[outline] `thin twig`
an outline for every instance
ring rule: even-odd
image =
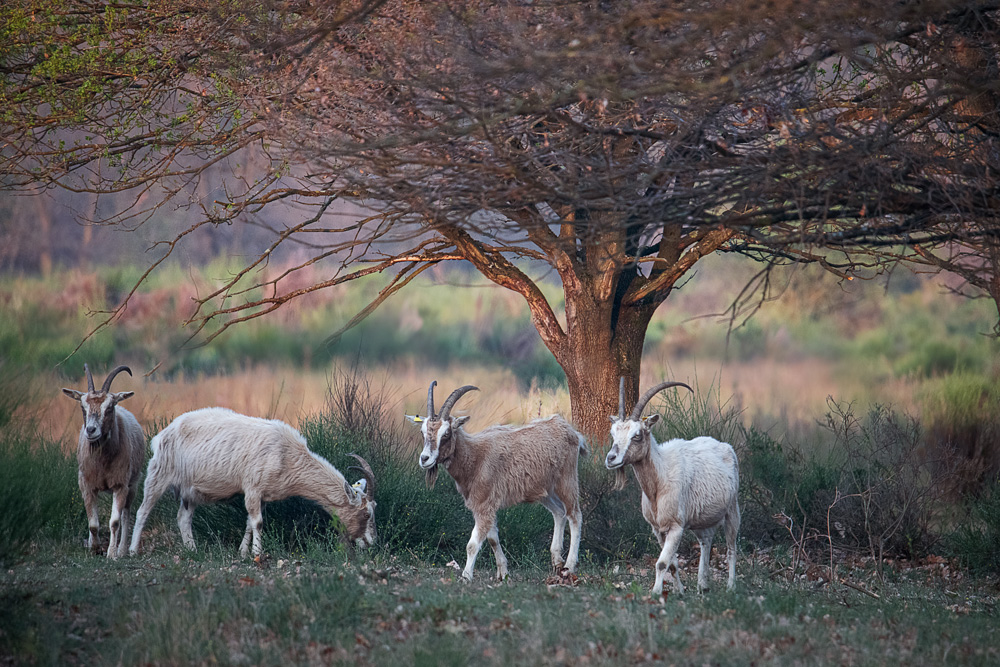
[[[881,599],[878,594],[863,587],[859,585],[854,584],[844,579],[837,579],[838,583],[853,589],[870,596],[875,599]]]

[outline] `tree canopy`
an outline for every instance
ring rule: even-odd
[[[172,198],[188,197],[209,168],[237,155],[244,166],[229,177],[221,196],[198,202],[199,217],[165,240],[166,255],[201,225],[271,224],[274,242],[228,283],[199,301],[190,321],[213,336],[240,320],[260,316],[301,294],[386,270],[388,287],[349,326],[435,263],[467,260],[488,279],[525,297],[540,336],[567,373],[575,421],[594,433],[617,407],[617,377],[626,375],[628,399],[636,397],[642,344],[650,317],[700,258],[715,251],[750,255],[766,263],[818,262],[843,278],[867,277],[902,259],[951,270],[966,268],[970,284],[1000,300],[997,266],[997,4],[982,2],[871,3],[858,0],[804,2],[448,2],[150,2],[139,6],[80,1],[22,0],[0,9],[0,121],[5,139],[0,168],[9,186],[133,193],[110,224],[141,224]],[[257,270],[280,245],[298,244],[303,259],[287,272],[256,285]],[[565,304],[549,304],[530,274],[533,266],[551,266],[563,284]],[[328,267],[329,279],[292,290],[281,283],[297,269],[319,262]],[[338,199],[359,202],[367,213],[342,223],[327,213]],[[262,223],[262,211],[276,204],[295,204],[297,220]]]

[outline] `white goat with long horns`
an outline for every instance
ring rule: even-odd
[[[695,534],[701,547],[698,575],[699,590],[707,591],[709,578],[708,567],[713,536],[720,525],[724,525],[729,569],[728,589],[735,586],[736,544],[740,521],[738,498],[739,478],[737,457],[731,445],[706,436],[690,440],[673,439],[658,445],[650,429],[660,418],[656,413],[641,421],[642,411],[655,394],[670,387],[681,386],[693,391],[688,385],[678,382],[664,382],[651,388],[640,398],[629,417],[625,419],[624,382],[622,377],[620,384],[619,414],[612,417],[611,435],[613,443],[605,462],[607,468],[616,472],[616,487],[621,488],[626,482],[624,466],[631,464],[642,492],[641,509],[662,550],[656,564],[656,576],[653,593],[661,596],[666,569],[672,567],[675,589],[682,594],[684,589],[679,577],[676,553],[683,531],[690,528]]]
[[[80,404],[84,418],[78,441],[78,480],[89,524],[88,548],[93,551],[99,550],[98,493],[109,491],[113,496],[112,509],[109,524],[111,535],[106,557],[115,558],[125,555],[128,543],[130,508],[135,495],[145,459],[146,441],[142,428],[132,413],[116,404],[135,395],[132,391],[114,393],[110,391],[112,381],[121,371],[133,375],[127,366],[118,366],[110,372],[100,390],[96,390],[89,367],[84,364],[88,388],[87,393],[62,387],[63,393]]]
[[[467,508],[472,511],[475,523],[467,549],[467,561],[461,576],[468,580],[472,579],[475,562],[484,540],[488,541],[495,553],[498,580],[506,578],[508,571],[506,558],[499,543],[496,515],[500,509],[522,503],[538,502],[552,513],[555,525],[550,549],[553,567],[557,570],[563,566],[562,551],[565,526],[568,518],[570,533],[570,544],[564,568],[573,573],[577,565],[582,524],[577,467],[579,452],[587,452],[585,439],[560,416],[555,415],[520,426],[494,425],[474,434],[466,433],[463,428],[469,417],[452,417],[450,413],[458,399],[476,387],[467,385],[455,390],[445,401],[439,414],[434,409],[434,380],[428,391],[426,419],[408,416],[410,420],[421,425],[424,443],[418,464],[425,470],[428,487],[433,487],[441,464],[454,480]]]
[[[316,501],[329,513],[339,518],[348,537],[362,547],[375,543],[375,480],[371,468],[361,456],[351,454],[361,465],[364,484],[350,485],[339,471],[324,458],[310,451],[304,438],[297,430],[284,422],[246,416],[224,408],[206,408],[181,414],[152,439],[153,456],[149,464],[142,503],[138,511],[130,552],[134,554],[139,548],[142,529],[154,504],[170,488],[178,492],[180,503],[177,519],[183,542],[189,549],[196,549],[191,526],[196,505],[218,501],[242,492],[248,514],[246,530],[239,552],[245,558],[252,538],[254,556],[261,554],[262,503],[297,496]]]

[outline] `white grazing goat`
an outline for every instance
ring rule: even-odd
[[[261,554],[262,503],[297,496],[316,501],[329,513],[339,518],[348,537],[360,546],[370,546],[376,540],[374,488],[375,482],[370,466],[361,456],[350,454],[360,462],[365,483],[353,488],[338,470],[322,457],[310,451],[304,438],[299,432],[284,422],[246,416],[224,408],[206,408],[181,414],[151,440],[153,455],[148,467],[143,500],[138,512],[130,553],[137,553],[142,529],[154,504],[169,489],[175,491],[180,499],[177,521],[183,542],[190,549],[196,549],[191,526],[196,505],[214,502],[243,492],[248,515],[246,531],[239,552],[245,558],[252,538],[254,556]]]
[[[62,387],[62,392],[80,404],[85,418],[78,439],[78,480],[89,524],[88,548],[93,551],[99,550],[98,493],[108,490],[114,495],[110,520],[110,541],[106,557],[115,558],[125,555],[128,542],[130,508],[133,501],[145,459],[146,443],[144,432],[135,417],[127,410],[116,405],[135,394],[131,391],[114,393],[109,390],[116,375],[123,371],[133,375],[127,366],[118,366],[108,375],[100,391],[96,390],[90,368],[84,364],[88,387],[87,393]]]
[[[466,433],[462,428],[469,416],[451,417],[450,411],[461,396],[478,388],[468,385],[455,390],[442,405],[440,414],[435,413],[433,392],[437,381],[430,383],[427,401],[427,419],[407,416],[413,423],[420,423],[424,442],[418,465],[425,470],[428,487],[434,487],[439,465],[444,466],[454,480],[467,508],[472,511],[475,523],[467,549],[467,559],[462,577],[472,580],[475,561],[485,538],[495,553],[498,580],[507,577],[507,560],[499,543],[496,517],[498,510],[521,503],[539,502],[553,514],[555,525],[550,549],[553,567],[558,570],[563,564],[562,549],[567,517],[570,525],[570,543],[565,568],[572,573],[577,565],[582,524],[577,467],[579,452],[587,452],[585,439],[562,418],[556,415],[521,426],[491,426],[475,434]]]
[[[624,415],[624,377],[620,385],[619,415],[612,418],[611,435],[613,443],[605,462],[607,468],[616,472],[616,489],[625,485],[624,465],[631,464],[642,491],[641,509],[662,550],[656,564],[656,576],[653,593],[658,596],[662,594],[665,572],[668,567],[673,569],[675,589],[682,594],[684,590],[679,578],[676,551],[684,529],[692,529],[701,547],[698,576],[699,590],[708,590],[709,575],[708,566],[713,536],[719,526],[724,524],[729,570],[728,589],[735,586],[736,543],[740,522],[738,499],[739,476],[736,454],[730,445],[706,436],[691,440],[673,439],[658,445],[649,429],[660,419],[655,413],[644,420],[640,419],[643,409],[655,394],[670,387],[681,386],[691,390],[688,385],[678,382],[665,382],[651,388],[639,400],[628,419]]]

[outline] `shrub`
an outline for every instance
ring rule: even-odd
[[[951,551],[959,560],[962,565],[975,572],[1000,573],[1000,481],[994,480],[991,486],[979,495],[970,497],[965,504],[967,513],[965,519],[949,537],[948,542]]]
[[[611,560],[625,560],[652,554],[658,547],[649,527],[641,513],[641,490],[630,473],[629,482],[623,490],[614,491],[614,475],[604,467],[603,458],[595,462],[591,457],[581,457],[579,467],[581,502],[583,517],[581,556],[589,551],[592,558],[600,562]]]
[[[935,473],[936,464],[924,455],[921,429],[914,419],[878,405],[872,406],[864,419],[856,417],[850,404],[839,404],[831,400],[826,426],[836,435],[835,446],[845,456],[837,484],[837,495],[830,507],[830,530],[836,534],[832,536],[840,545],[861,549],[873,558],[878,567],[886,556],[915,556],[924,554],[933,542],[931,527],[941,494],[940,471]]]
[[[915,420],[883,406],[873,406],[862,418],[855,415],[852,405],[831,400],[823,431],[804,437],[798,446],[782,443],[752,425],[743,429],[741,457],[741,508],[743,512],[743,535],[759,546],[792,542],[801,557],[825,557],[831,545],[870,556],[879,568],[886,556],[914,556],[926,553],[937,539],[933,531],[941,505],[945,465],[929,458],[923,444],[921,429]],[[826,448],[810,447],[811,455],[804,454],[802,446],[809,439],[831,440]]]
[[[1000,474],[1000,413],[996,410],[1000,402],[1000,389],[995,380],[967,373],[958,373],[927,383],[922,393],[923,418],[926,425],[928,445],[933,457],[955,470],[953,494],[960,495],[977,491],[986,483]]]
[[[76,465],[74,459],[63,454],[58,444],[41,438],[35,432],[33,420],[24,416],[22,410],[28,402],[32,387],[23,370],[11,368],[7,363],[0,363],[0,562],[12,560],[33,540],[40,535],[62,528],[73,513],[74,498],[81,505],[76,482]]]

